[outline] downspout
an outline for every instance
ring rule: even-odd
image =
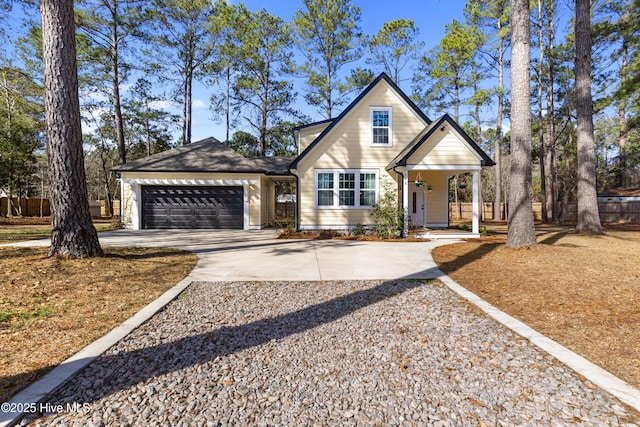
[[[392,169],[397,175],[398,178],[404,178],[403,177],[403,173],[398,172],[396,169],[399,165],[395,165]],[[402,179],[400,179],[401,187],[403,184],[403,183]],[[402,208],[404,209],[406,207],[402,206],[402,203],[401,203]],[[402,188],[402,191],[404,191],[404,188]]]
[[[447,181],[447,228],[451,227],[450,226],[450,201],[449,196],[450,198],[450,192],[451,180],[454,179],[454,176],[450,176]]]
[[[295,174],[294,172],[296,187],[296,202],[295,217],[296,231],[300,231],[299,219],[300,215],[300,201],[299,182],[299,178],[297,174],[297,169]],[[291,169],[288,170],[293,173]]]
[[[398,163],[392,169],[397,175],[400,180],[401,185],[402,189],[402,195],[400,205],[403,211],[403,222],[402,227],[403,233],[403,237],[408,237],[404,235],[404,230],[408,229],[408,224],[405,224],[406,219],[408,214],[408,206],[404,206],[404,194],[405,190],[404,185],[404,173],[397,172]]]

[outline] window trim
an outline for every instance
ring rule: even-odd
[[[375,169],[316,169],[314,173],[314,200],[315,208],[320,210],[327,209],[340,210],[345,209],[349,210],[354,209],[360,210],[364,209],[369,210],[374,206],[360,205],[360,178],[361,174],[375,174],[375,200],[374,204],[379,202],[379,170]],[[339,195],[341,190],[339,187],[339,175],[346,173],[353,173],[355,181],[354,196],[354,205],[340,205],[340,200]],[[319,205],[319,190],[328,190],[318,188],[318,180],[320,174],[333,174],[333,180],[334,184],[333,191],[333,205]]]
[[[389,147],[393,146],[392,135],[392,107],[386,106],[370,106],[370,146],[375,147]],[[389,123],[387,127],[381,126],[375,127],[373,117],[376,111],[388,111],[388,119]],[[388,129],[388,141],[386,144],[374,143],[374,128],[384,128]]]

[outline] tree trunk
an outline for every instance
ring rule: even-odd
[[[623,188],[626,187],[627,161],[626,147],[628,138],[626,113],[627,105],[627,100],[623,95],[619,101],[618,105],[619,127],[620,127],[618,144],[619,146],[618,170],[617,183],[619,188]],[[623,86],[627,80],[628,52],[626,41],[623,41],[622,56],[622,61],[620,73],[620,85]]]
[[[327,68],[326,73],[327,85],[326,89],[327,101],[327,109],[326,111],[327,119],[332,119],[332,91],[331,74],[332,76],[331,69],[331,65],[330,60],[327,60]]]
[[[502,220],[502,214],[501,206],[502,202],[502,190],[501,157],[502,129],[502,123],[504,96],[504,60],[503,55],[504,39],[502,36],[499,43],[498,62],[498,100],[496,125],[495,148],[494,160],[495,162],[494,170],[495,176],[495,192],[494,215],[494,220]],[[500,19],[498,19],[498,32],[501,28]]]
[[[41,0],[40,7],[42,26],[42,39],[44,70],[45,106],[47,130],[47,147],[50,178],[50,191],[52,234],[49,256],[59,255],[74,258],[90,257],[103,255],[94,226],[91,221],[86,185],[78,91],[73,0]]]
[[[266,154],[267,142],[268,116],[269,90],[269,73],[262,76],[263,93],[262,97],[261,114],[259,134],[259,142],[260,156],[265,158]]]
[[[119,155],[119,160],[121,165],[126,164],[126,148],[124,136],[124,123],[122,115],[120,94],[119,63],[118,25],[117,17],[113,17],[111,40],[112,75],[112,90],[114,114],[114,118],[115,130]],[[117,10],[117,5],[116,5],[113,10]]]
[[[532,204],[531,128],[530,81],[530,55],[529,0],[512,0],[512,59],[511,82],[512,105],[511,112],[511,157],[509,203],[509,213],[507,247],[519,247],[536,245],[536,240]]]
[[[600,221],[597,202],[596,179],[595,150],[593,122],[593,109],[591,89],[592,80],[591,75],[591,31],[590,0],[576,0],[575,41],[576,50],[575,69],[576,109],[577,116],[578,186],[578,222],[576,228],[577,232],[603,233]]]
[[[230,130],[231,126],[230,119],[230,112],[231,90],[231,67],[227,65],[226,71],[227,75],[226,80],[225,113],[226,135],[225,143],[230,141]]]
[[[547,24],[548,40],[549,38],[548,49],[549,53],[548,57],[547,80],[547,100],[546,104],[547,116],[545,142],[545,181],[551,188],[546,193],[547,207],[551,206],[551,212],[547,211],[548,219],[558,224],[558,190],[557,177],[556,154],[556,140],[554,116],[555,118],[554,95],[554,32],[555,0],[550,0],[549,5],[549,18]],[[550,212],[551,218],[548,217]]]
[[[107,165],[108,157],[108,153],[104,151],[100,154],[101,161],[101,165],[104,179],[104,183],[106,196],[106,204],[105,209],[110,218],[113,214],[112,200],[113,200],[109,179],[109,174],[110,172]]]
[[[538,123],[539,127],[538,132],[540,153],[539,156],[540,171],[541,187],[541,216],[543,224],[548,222],[547,209],[548,211],[547,198],[547,194],[545,162],[545,152],[544,123],[542,109],[543,102],[542,99],[543,93],[542,89],[543,83],[544,46],[543,41],[544,32],[543,31],[543,20],[542,11],[543,1],[539,0],[537,6],[538,14],[539,56],[539,60],[537,77],[538,113]]]
[[[192,94],[193,68],[192,64],[190,63],[186,65],[184,85],[183,90],[184,90],[183,103],[183,131],[182,140],[183,145],[190,144],[191,142],[192,101]]]

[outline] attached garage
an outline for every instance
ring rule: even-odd
[[[244,220],[243,186],[237,186],[142,186],[142,229],[242,229]]]
[[[121,216],[124,227],[132,230],[149,229],[234,229],[255,230],[267,226],[276,215],[276,187],[279,182],[295,182],[288,168],[292,158],[282,157],[244,157],[213,137],[202,140],[124,164],[113,169],[120,174],[121,190]]]

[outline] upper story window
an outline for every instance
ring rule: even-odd
[[[371,123],[372,133],[371,145],[376,146],[391,146],[392,144],[391,136],[392,114],[392,107],[371,107]]]

